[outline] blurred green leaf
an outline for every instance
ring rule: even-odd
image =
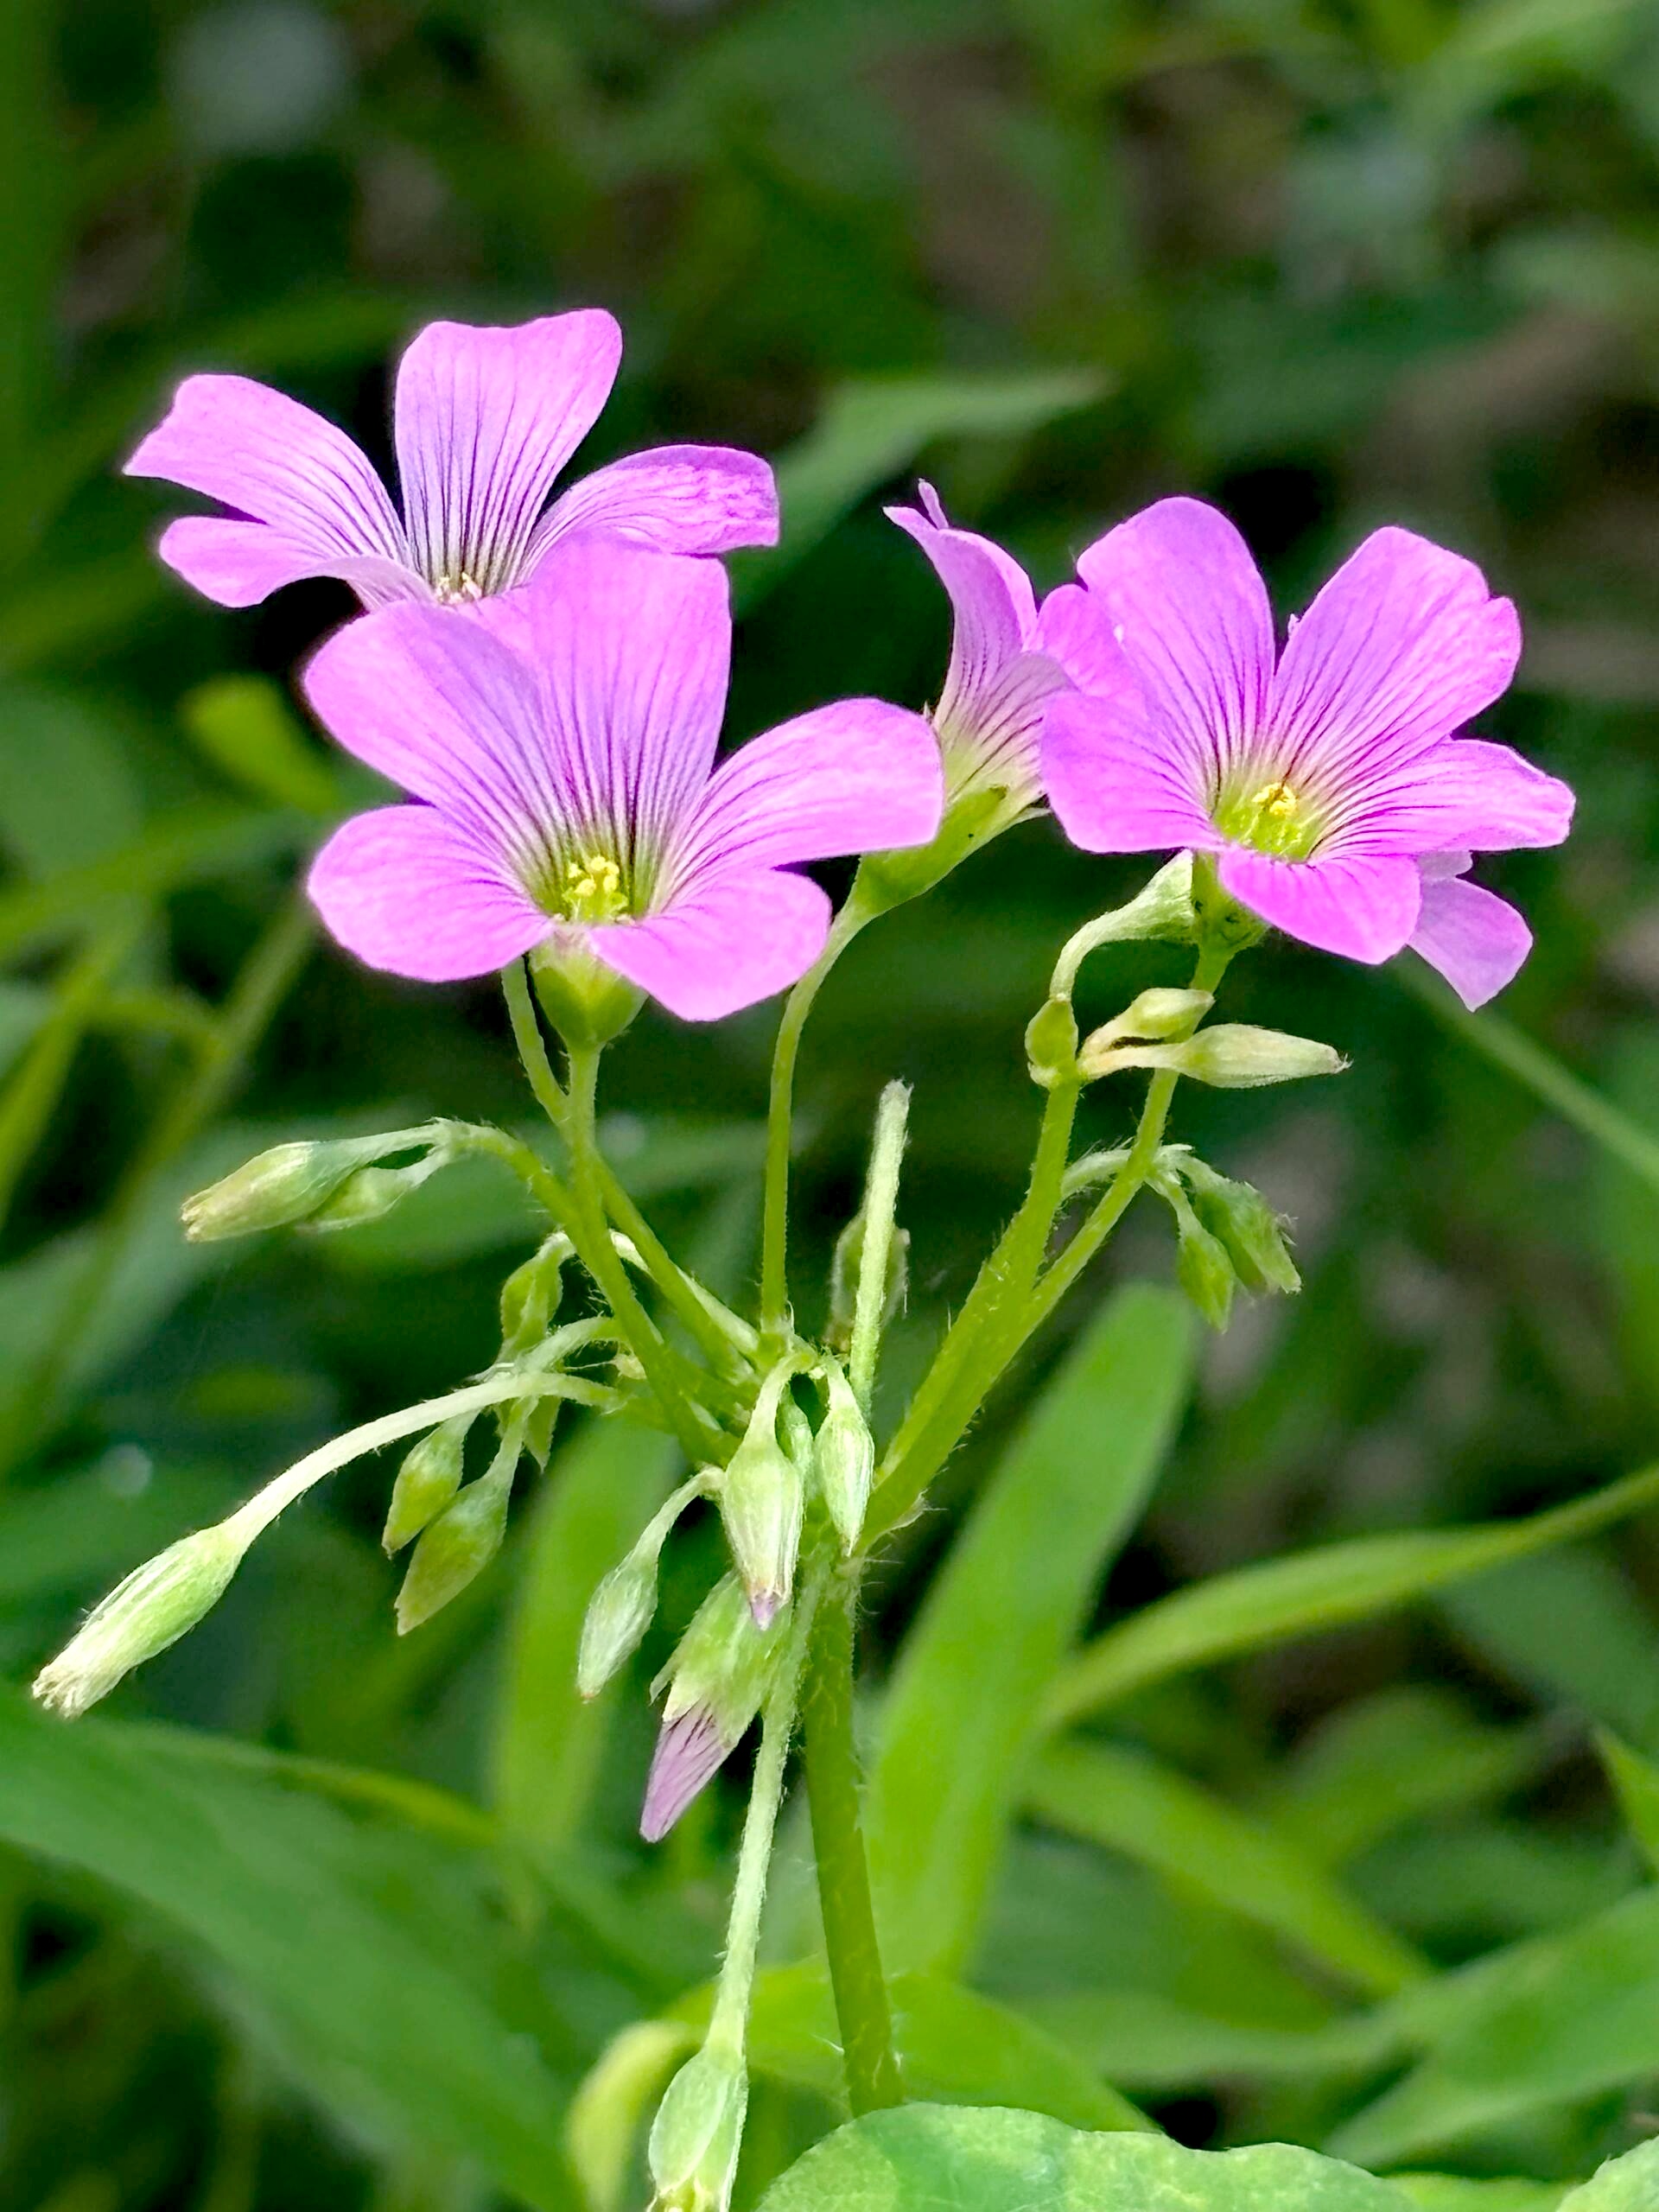
[[[1490,1662],[1550,1700],[1574,1705],[1649,1752],[1659,1751],[1659,1627],[1611,1558],[1586,1548],[1528,1559],[1441,1599],[1440,1608]]]
[[[1371,1994],[1387,1994],[1428,1971],[1429,1965],[1287,1838],[1241,1813],[1138,1749],[1101,1742],[1073,1740],[1049,1745],[1038,1756],[1026,1785],[1026,1803],[1035,1815],[1079,1838],[1124,1853],[1287,1940],[1326,1969]]]
[[[1189,2150],[1162,2137],[1135,2134],[1084,2135],[1033,2113],[912,2107],[855,2121],[816,2147],[768,2191],[760,2212],[1012,2212],[1015,2206],[1050,2212],[1147,2212],[1147,2207],[1183,2206],[1189,2212],[1398,2212],[1402,2202],[1388,2183],[1286,2144],[1266,2145],[1218,2154]]]
[[[0,1700],[0,1832],[15,1846],[80,1870],[152,1910],[234,1980],[238,2003],[251,2007],[283,2066],[342,2116],[379,2137],[455,2153],[476,2163],[503,2189],[549,2212],[574,2203],[559,2138],[563,2085],[537,2047],[531,1988],[479,1891],[479,1869],[264,1782],[174,1752],[164,1732],[86,1721],[72,1728],[34,1713],[14,1694]],[[515,2010],[499,2009],[516,1984]]]
[[[1561,2201],[1574,2212],[1649,2212],[1659,2199],[1659,2143],[1649,2141],[1603,2165],[1597,2173]]]
[[[1555,2212],[1571,2185],[1519,2179],[1470,2177],[1430,2173],[1395,2173],[1389,2177],[1394,2188],[1425,2212]]]
[[[870,1797],[870,1852],[879,1910],[892,1957],[906,1966],[958,1962],[971,1948],[1015,1803],[1019,1776],[1046,1690],[1085,1615],[1102,1574],[1137,1522],[1184,1409],[1192,1368],[1192,1321],[1182,1301],[1165,1290],[1139,1285],[1116,1294],[1048,1385],[1007,1452],[932,1587],[906,1644],[887,1699]]]
[[[1062,1676],[1047,1707],[1047,1719],[1056,1726],[1103,1708],[1164,1677],[1370,1617],[1421,1599],[1431,1592],[1575,1539],[1659,1501],[1658,1467],[1644,1469],[1586,1498],[1525,1520],[1489,1526],[1364,1537],[1268,1561],[1178,1591],[1096,1640]]]
[[[265,677],[227,675],[197,687],[181,702],[180,715],[185,731],[207,760],[255,798],[326,817],[343,810],[344,795],[332,765],[300,724],[282,690]]]
[[[137,837],[142,826],[143,807],[118,721],[88,700],[68,690],[15,683],[0,684],[0,844],[29,876],[41,877],[97,861]]]

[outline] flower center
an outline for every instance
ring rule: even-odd
[[[484,595],[482,588],[467,571],[461,569],[452,573],[446,572],[435,580],[432,588],[440,605],[469,604],[480,601]]]
[[[630,903],[619,862],[603,854],[593,853],[568,861],[554,891],[554,899],[563,919],[592,925],[613,921],[627,915]]]
[[[1226,837],[1270,855],[1297,860],[1308,859],[1318,842],[1320,823],[1302,796],[1289,783],[1275,778],[1249,791],[1222,792],[1218,797],[1212,814],[1216,826]]]

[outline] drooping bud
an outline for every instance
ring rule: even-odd
[[[1108,1042],[1097,1051],[1095,1037],[1086,1040],[1079,1057],[1086,1073],[1092,1077],[1134,1068],[1166,1069],[1218,1088],[1249,1088],[1342,1071],[1348,1064],[1333,1048],[1320,1042],[1249,1025],[1218,1023],[1180,1041],[1141,1045]]]
[[[422,1159],[397,1169],[370,1165],[355,1170],[321,1206],[308,1215],[301,1225],[308,1233],[333,1232],[364,1226],[382,1218],[448,1162],[453,1154],[446,1146],[434,1146]]]
[[[312,1221],[374,1162],[388,1154],[422,1147],[425,1156],[412,1170],[395,1171],[422,1180],[454,1155],[434,1124],[359,1139],[288,1142],[260,1154],[216,1183],[185,1199],[181,1211],[186,1234],[194,1241],[213,1241]],[[358,1205],[370,1205],[371,1211],[346,1211],[324,1226],[345,1226],[376,1217],[404,1193],[402,1187],[388,1198],[370,1184]]]
[[[583,1623],[577,1665],[578,1689],[583,1699],[593,1699],[636,1650],[655,1614],[658,1595],[658,1563],[663,1547],[676,1521],[694,1498],[706,1494],[711,1477],[705,1472],[682,1484],[654,1516],[627,1555],[601,1580],[591,1599]]]
[[[381,1541],[389,1557],[418,1537],[445,1509],[459,1490],[462,1477],[465,1443],[474,1416],[463,1416],[440,1425],[417,1441],[405,1457],[395,1479]]]
[[[742,2051],[728,2042],[710,2040],[680,2068],[662,2099],[649,2136],[647,2160],[654,2190],[653,2212],[728,2212],[747,2102],[747,2075]]]
[[[522,1430],[510,1421],[506,1436],[486,1473],[461,1491],[420,1535],[396,1601],[397,1633],[404,1635],[435,1616],[477,1577],[494,1556],[503,1540],[513,1477],[521,1446]]]
[[[1181,1166],[1199,1217],[1225,1246],[1245,1289],[1293,1294],[1301,1289],[1301,1280],[1288,1248],[1284,1225],[1262,1195],[1251,1185],[1224,1177],[1198,1160],[1188,1157]]]
[[[640,1827],[645,1840],[656,1842],[671,1827],[739,1742],[760,1709],[785,1642],[788,1612],[781,1611],[765,1630],[756,1624],[740,1580],[729,1573],[709,1593],[652,1688],[653,1695],[665,1688],[663,1725],[649,1777]]]
[[[1182,1290],[1211,1328],[1223,1332],[1229,1324],[1236,1278],[1228,1249],[1200,1221],[1177,1179],[1171,1177],[1160,1179],[1158,1186],[1175,1212],[1178,1236],[1177,1276]]]
[[[67,1719],[77,1717],[110,1692],[128,1672],[165,1649],[200,1623],[227,1587],[251,1538],[228,1520],[181,1539],[128,1575],[92,1612],[73,1639],[34,1681],[34,1695]]]
[[[513,1357],[534,1346],[546,1334],[559,1301],[563,1263],[574,1249],[567,1234],[556,1230],[531,1257],[508,1275],[502,1286],[499,1302],[503,1359]]]
[[[717,1495],[730,1549],[757,1624],[767,1627],[791,1593],[804,1513],[804,1487],[800,1471],[778,1442],[779,1400],[793,1370],[785,1365],[775,1370],[760,1389],[745,1436],[719,1478]]]
[[[1108,944],[1157,940],[1191,943],[1197,934],[1192,855],[1181,854],[1164,865],[1130,902],[1084,925],[1063,947],[1050,984],[1052,995],[1070,998],[1084,959],[1092,951]]]
[[[836,1362],[825,1358],[823,1372],[829,1408],[815,1438],[814,1452],[818,1484],[831,1520],[847,1553],[850,1554],[861,1532],[874,1476],[874,1446],[870,1429],[849,1382]]]
[[[1028,1070],[1033,1082],[1049,1090],[1062,1084],[1075,1084],[1078,1079],[1077,1056],[1078,1030],[1070,998],[1052,995],[1027,1025],[1024,1038]]]

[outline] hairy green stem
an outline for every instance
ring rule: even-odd
[[[863,1205],[860,1263],[849,1357],[849,1380],[866,1417],[869,1414],[888,1295],[890,1259],[893,1243],[899,1180],[906,1140],[910,1090],[901,1083],[890,1083],[881,1093]]]
[[[790,1308],[787,1281],[788,1201],[793,1112],[793,1081],[802,1033],[819,989],[836,963],[870,916],[856,911],[850,900],[837,916],[818,959],[795,986],[785,1002],[776,1038],[771,1073],[764,1185],[761,1278],[761,1317],[763,1331],[777,1339],[788,1334]]]
[[[817,1610],[808,1651],[802,1697],[804,1758],[818,1893],[850,2109],[855,2116],[901,2103],[903,2090],[893,2044],[891,2010],[880,1951],[861,1818],[861,1776],[854,1731],[854,1620],[857,1593],[856,1569],[835,1570]]]

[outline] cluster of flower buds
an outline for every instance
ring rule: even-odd
[[[437,1122],[360,1139],[287,1142],[266,1151],[185,1201],[181,1212],[187,1236],[197,1242],[216,1241],[296,1224],[322,1232],[357,1227],[382,1217],[458,1154],[455,1135],[445,1123]],[[403,1166],[387,1168],[378,1164],[388,1157],[408,1151],[418,1155]]]
[[[1235,1290],[1291,1294],[1300,1289],[1300,1277],[1290,1255],[1283,1224],[1254,1186],[1223,1176],[1182,1147],[1169,1147],[1161,1156],[1150,1182],[1171,1207],[1177,1224],[1177,1269],[1182,1288],[1207,1322],[1219,1332],[1229,1324]]]

